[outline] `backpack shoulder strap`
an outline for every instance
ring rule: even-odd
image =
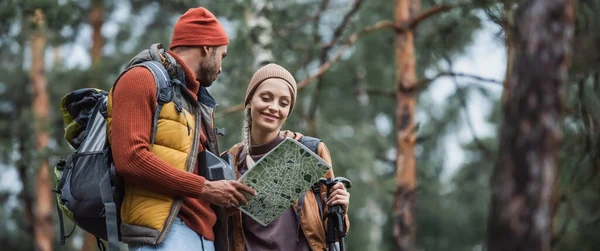
[[[118,218],[118,210],[113,195],[114,190],[110,180],[110,174],[108,171],[101,180],[99,186],[102,202],[104,205],[105,220],[107,235],[107,239],[109,246],[110,251],[116,250],[117,251],[119,250],[118,242],[119,244]]]
[[[146,61],[131,67],[140,66],[145,67],[153,73],[156,85],[157,105],[153,118],[152,130],[151,139],[151,145],[154,145],[156,135],[158,118],[164,104],[168,103],[172,101],[174,96],[174,92],[170,82],[171,79],[166,69],[160,62],[156,61]]]
[[[225,151],[221,154],[222,158],[225,155],[229,155],[229,158],[230,156],[232,162],[230,163],[232,166],[235,173],[237,179],[238,171],[237,165],[239,164],[239,158],[242,152],[243,148],[244,148],[242,143],[237,143],[229,149]]]
[[[318,154],[318,149],[321,139],[313,137],[307,136],[302,136],[298,141],[308,148],[316,154]],[[320,197],[320,184],[316,182],[311,188],[315,196],[316,201],[318,206],[321,219],[323,218],[322,213],[323,215],[322,208],[322,203]],[[300,226],[300,221],[301,211],[304,203],[305,195],[304,191],[300,196],[298,200],[297,208],[296,213],[296,218],[299,229]]]
[[[322,140],[318,138],[307,136],[302,136],[299,140],[302,144],[308,148],[316,154],[318,154],[318,148],[319,144]]]
[[[149,60],[137,63],[136,63],[127,67],[120,75],[115,82],[115,85],[124,73],[135,67],[145,67],[152,73],[155,80],[156,88],[157,102],[157,106],[153,118],[151,141],[151,145],[154,145],[156,134],[158,117],[161,111],[164,104],[172,102],[174,97],[174,86],[171,80],[171,76],[165,67],[161,62],[152,60]],[[178,70],[177,77],[184,80],[184,75],[183,70]],[[180,81],[174,81],[180,84],[183,83]],[[114,91],[114,85],[113,88]]]

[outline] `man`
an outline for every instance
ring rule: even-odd
[[[254,190],[235,181],[209,181],[198,174],[203,163],[198,163],[198,153],[207,150],[218,153],[218,147],[212,121],[212,114],[215,102],[206,90],[221,72],[221,62],[227,53],[228,37],[214,15],[202,7],[190,9],[181,16],[175,25],[169,53],[181,67],[185,75],[184,86],[175,93],[173,101],[164,105],[158,117],[155,141],[151,142],[154,112],[157,105],[155,80],[153,75],[146,67],[134,67],[122,75],[109,95],[109,134],[116,171],[125,180],[125,192],[121,210],[121,231],[122,241],[128,243],[130,250],[215,250],[213,228],[217,217],[210,205],[225,206],[237,205],[248,202],[241,192],[255,194]]]

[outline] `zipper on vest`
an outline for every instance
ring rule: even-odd
[[[181,106],[176,102],[175,103],[175,107],[178,112],[183,114],[184,118],[185,119],[187,128],[188,136],[191,134],[191,130],[189,124],[186,114],[183,110]]]
[[[212,136],[215,146],[216,149],[215,150],[218,154],[219,152],[219,147],[218,142],[215,131],[214,132],[215,125],[214,127],[215,116],[215,112],[218,105],[219,104],[215,104],[215,105],[211,112],[211,121],[212,131],[211,129]]]
[[[194,167],[196,163],[199,147],[200,137],[199,131],[200,119],[199,108],[200,107],[196,107],[191,109],[196,114],[194,122],[195,122],[195,128],[193,136],[192,146],[188,158],[186,162],[186,172],[193,172]],[[168,231],[172,225],[174,220],[178,213],[181,207],[182,203],[182,199],[175,199],[175,201],[171,207],[170,211],[163,229],[157,238],[156,244],[162,243],[166,237]],[[189,123],[188,125],[188,131],[189,129]]]

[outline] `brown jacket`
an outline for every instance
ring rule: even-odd
[[[327,245],[325,235],[325,230],[326,222],[321,219],[317,203],[315,198],[315,194],[309,189],[305,194],[305,198],[300,220],[300,225],[312,250],[326,250]],[[229,250],[236,251],[245,251],[244,236],[242,218],[242,213],[238,211],[228,218],[233,224],[230,235],[233,236],[231,241]],[[238,143],[227,151],[231,156],[237,178],[242,177],[238,171],[238,162],[237,158],[242,149],[242,144]],[[327,148],[322,141],[318,147],[318,155],[324,160],[331,165],[331,157]],[[324,212],[327,212],[327,207],[325,200],[327,190],[325,186],[321,186],[321,199],[324,208]],[[289,131],[284,131],[284,136],[298,140],[304,135]],[[335,177],[331,168],[323,177],[330,178]],[[345,217],[346,231],[350,228],[348,217]],[[295,211],[297,211],[297,200],[293,206]]]

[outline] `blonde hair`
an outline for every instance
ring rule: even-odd
[[[250,155],[251,137],[252,118],[251,117],[251,108],[248,107],[244,109],[242,127],[242,133],[241,137],[242,137],[241,141],[243,145],[245,145],[246,150],[245,150],[247,155]]]
[[[250,169],[255,163],[251,156],[251,131],[252,123],[251,112],[251,108],[247,107],[244,111],[244,118],[242,124],[242,138],[243,150],[245,146],[245,149],[246,155],[245,159],[247,168]]]

